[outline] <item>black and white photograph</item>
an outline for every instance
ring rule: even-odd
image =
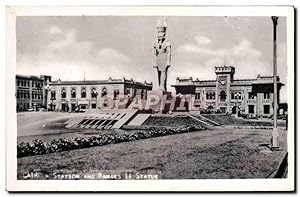
[[[8,39],[7,92],[7,172],[12,172],[7,179],[8,190],[15,191],[255,191],[294,191],[294,185],[294,18],[293,6],[269,7],[184,7],[118,6],[90,6],[91,10],[79,7],[75,8],[66,7],[52,8],[8,7],[7,28],[11,34]],[[91,185],[84,181],[92,181]]]

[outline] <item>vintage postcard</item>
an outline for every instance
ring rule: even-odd
[[[198,191],[295,191],[295,156],[294,99],[295,95],[294,80],[294,6],[205,6],[96,6],[52,7],[11,7],[7,6],[6,137],[6,190],[14,191]]]

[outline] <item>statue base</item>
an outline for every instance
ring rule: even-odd
[[[155,105],[150,106],[150,109],[154,112],[159,113],[163,113],[165,114],[169,112],[170,110],[170,104],[167,103],[162,106],[162,101],[166,99],[169,100],[173,99],[172,98],[172,93],[167,91],[161,90],[154,90],[152,91],[148,91],[147,94],[148,98],[150,94],[151,95],[154,95],[159,97],[159,103]]]

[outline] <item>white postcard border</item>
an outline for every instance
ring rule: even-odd
[[[290,191],[294,190],[294,172],[295,157],[294,153],[295,146],[294,141],[295,137],[294,118],[294,92],[294,11],[292,6],[205,6],[117,6],[66,6],[57,7],[53,6],[49,7],[25,7],[18,6],[14,7],[7,7],[6,48],[7,53],[6,58],[6,154],[6,189],[9,191]],[[85,180],[17,180],[17,161],[16,152],[17,136],[16,113],[15,87],[16,61],[16,16],[79,16],[81,15],[91,16],[102,15],[116,15],[121,16],[128,15],[137,16],[141,15],[146,16],[247,16],[286,16],[287,20],[287,52],[288,74],[288,102],[289,112],[288,155],[288,178],[284,179],[241,179],[187,180],[183,179],[179,180],[111,180],[99,180],[95,181]]]

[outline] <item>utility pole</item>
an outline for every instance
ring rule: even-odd
[[[271,148],[274,149],[278,149],[279,147],[279,133],[277,127],[277,118],[278,102],[277,83],[277,45],[276,41],[277,31],[276,26],[277,28],[278,17],[276,16],[272,16],[273,26],[273,81],[274,85],[273,100],[273,118],[274,122],[272,134],[272,141]]]

